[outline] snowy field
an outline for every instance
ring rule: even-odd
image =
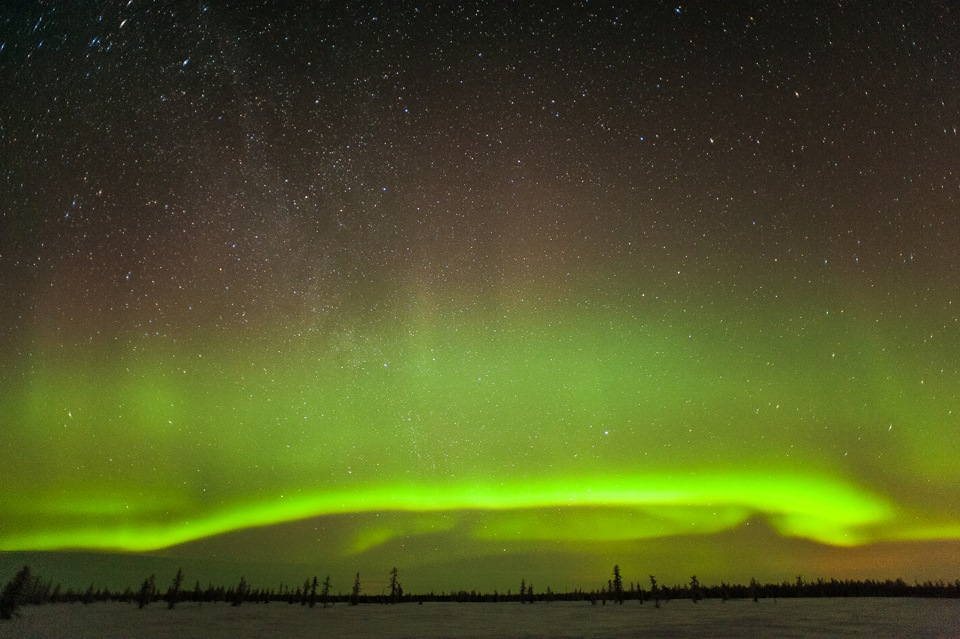
[[[345,637],[774,637],[782,638],[851,637],[888,638],[921,637],[960,639],[960,600],[922,599],[783,599],[753,601],[671,601],[659,609],[633,601],[620,606],[569,602],[539,603],[534,605],[466,603],[340,606],[324,609],[277,603],[232,607],[226,604],[181,604],[172,612],[159,603],[140,611],[134,603],[66,604],[21,608],[21,617],[0,624],[0,638],[146,638]]]

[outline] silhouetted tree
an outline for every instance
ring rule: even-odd
[[[692,575],[690,583],[691,598],[694,603],[696,603],[702,598],[701,587],[696,575]]]
[[[520,603],[523,604],[525,603],[527,588],[525,578],[522,578],[519,597],[520,597]]]
[[[316,576],[314,576],[311,586],[310,590],[309,607],[312,608],[316,606],[317,596],[318,580]]]
[[[657,582],[656,578],[652,575],[650,575],[651,589],[651,596],[653,597],[656,609],[660,607],[660,591]]]
[[[750,592],[754,602],[758,602],[760,585],[755,578],[751,577],[749,588],[750,588]]]
[[[14,616],[18,607],[22,604],[26,596],[26,592],[31,578],[31,572],[29,567],[25,565],[15,575],[5,586],[0,597],[0,618],[5,620],[10,619]]]
[[[351,592],[349,603],[352,606],[358,605],[361,591],[360,578],[359,571],[356,575],[354,583]]]
[[[142,609],[153,600],[155,591],[155,575],[150,575],[142,584],[137,596],[138,608]]]
[[[623,604],[624,595],[623,590],[623,585],[620,570],[618,565],[615,565],[613,571],[613,578],[610,585],[613,599],[619,604]]]
[[[402,589],[398,580],[398,570],[394,566],[390,573],[390,604],[399,603],[400,599],[402,596]]]
[[[183,580],[182,568],[179,568],[166,594],[166,596],[168,603],[168,609],[173,609],[179,597],[181,587]]]
[[[329,574],[325,580],[323,584],[323,589],[321,593],[321,600],[323,609],[328,607],[328,600],[330,592],[331,586],[331,582]]]
[[[308,577],[304,583],[302,588],[300,591],[301,594],[300,599],[300,603],[303,607],[308,603],[309,593],[311,585],[310,579]]]
[[[233,594],[233,597],[231,603],[232,606],[240,606],[248,593],[249,587],[243,576],[242,575],[240,581]]]

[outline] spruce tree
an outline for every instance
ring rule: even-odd
[[[349,603],[352,607],[358,605],[361,591],[360,578],[359,572],[357,572],[354,583],[352,589]]]
[[[612,597],[618,604],[622,605],[624,597],[623,592],[623,585],[620,570],[618,565],[615,565],[613,571],[613,579],[611,582]]]
[[[694,603],[697,603],[702,597],[700,584],[696,576],[697,575],[693,575],[690,582],[691,598]]]
[[[246,597],[249,586],[242,575],[239,583],[233,594],[233,599],[231,603],[232,606],[240,606]]]
[[[398,570],[394,566],[390,573],[390,603],[392,604],[399,603],[402,590],[398,580]]]
[[[330,592],[331,586],[331,582],[329,574],[325,580],[323,584],[323,589],[321,593],[321,600],[323,608],[328,608],[328,600]]]
[[[168,603],[168,609],[173,609],[178,600],[183,579],[182,567],[180,568],[176,574],[166,595]]]
[[[11,619],[16,612],[17,608],[23,603],[26,595],[26,591],[31,575],[29,566],[24,566],[5,586],[0,597],[0,619]]]
[[[314,575],[311,585],[310,589],[309,606],[311,608],[315,607],[317,599],[318,578]]]
[[[154,599],[155,587],[155,576],[151,574],[142,584],[137,596],[138,608],[142,609]]]

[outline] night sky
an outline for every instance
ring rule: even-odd
[[[309,2],[4,2],[0,22],[0,551],[98,551],[105,565],[134,553],[183,561],[307,566],[345,589],[357,569],[379,584],[396,564],[408,590],[518,588],[521,575],[555,588],[603,585],[617,562],[627,582],[653,573],[679,582],[695,571],[703,582],[803,576],[954,579],[960,575],[960,17],[953,2]]]

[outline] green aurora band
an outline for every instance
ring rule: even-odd
[[[506,511],[495,532],[477,532],[477,536],[580,539],[602,538],[610,532],[633,538],[713,532],[740,524],[754,513],[766,513],[784,535],[805,537],[826,543],[845,545],[862,541],[861,528],[887,521],[892,510],[882,501],[838,483],[808,478],[749,476],[702,476],[671,479],[640,477],[586,486],[577,480],[556,482],[556,486],[523,484],[488,486],[457,486],[390,489],[362,492],[340,492],[280,499],[273,502],[239,505],[222,512],[166,513],[172,519],[187,519],[183,523],[125,524],[123,513],[114,513],[103,526],[39,532],[2,540],[4,548],[16,550],[80,547],[130,551],[154,550],[234,530],[330,514],[395,511],[422,512],[470,510]],[[556,508],[558,527],[544,528],[540,520],[530,521],[522,513],[527,509]],[[103,518],[105,510],[117,510],[95,503],[74,505],[74,517]],[[595,526],[591,513],[601,508],[607,510],[608,526]],[[648,515],[639,524],[632,519],[636,512]],[[51,514],[63,518],[66,510],[58,508]]]
[[[955,499],[932,505],[910,487],[909,473],[936,475],[943,486],[957,477],[942,474],[949,452],[930,451],[925,440],[907,437],[903,424],[924,422],[922,436],[928,438],[938,419],[954,415],[953,407],[897,391],[921,364],[903,353],[897,365],[882,339],[868,340],[861,321],[825,315],[773,349],[750,335],[757,327],[730,317],[691,325],[668,322],[638,322],[627,313],[569,312],[551,323],[518,305],[464,320],[405,318],[398,328],[374,322],[295,341],[283,347],[250,341],[245,349],[188,346],[151,336],[119,353],[106,346],[56,348],[57,357],[40,358],[17,392],[5,394],[3,408],[30,443],[4,470],[0,550],[68,549],[155,550],[242,529],[342,513],[406,512],[413,522],[403,531],[372,528],[359,534],[349,550],[358,554],[399,535],[454,528],[458,512],[473,513],[462,544],[485,540],[595,541],[705,535],[735,528],[758,514],[779,534],[840,547],[884,541],[960,538]],[[869,459],[884,455],[903,469],[889,484]],[[935,376],[923,384],[923,392],[938,393]],[[875,441],[866,448],[852,444],[867,433]],[[56,472],[42,472],[55,459]]]

